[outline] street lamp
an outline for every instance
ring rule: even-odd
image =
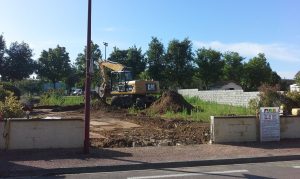
[[[103,44],[105,47],[105,61],[106,59],[106,48],[108,45],[108,43],[107,42],[103,42]]]

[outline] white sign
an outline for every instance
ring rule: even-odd
[[[264,142],[265,141],[280,141],[280,117],[279,113],[280,111],[279,107],[264,107],[260,108],[260,141]]]

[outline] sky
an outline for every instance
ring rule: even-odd
[[[152,37],[157,37],[167,49],[169,41],[175,39],[182,40],[187,37],[192,41],[194,50],[204,47],[214,49],[222,52],[231,51],[238,52],[246,61],[260,53],[265,53],[271,68],[283,78],[292,79],[300,69],[300,0],[295,0],[93,0],[92,17],[92,41],[99,44],[103,55],[104,53],[103,41],[108,43],[107,52],[108,57],[114,46],[124,50],[135,45],[142,48],[143,53],[147,50]],[[15,41],[28,43],[33,50],[35,60],[39,57],[42,50],[54,48],[58,45],[66,47],[73,63],[79,53],[82,53],[86,44],[87,14],[87,0],[0,0],[0,32],[4,37],[8,46]]]

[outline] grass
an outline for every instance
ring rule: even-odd
[[[51,96],[47,98],[42,98],[41,100],[41,104],[44,105],[52,105],[50,106],[55,105],[64,106],[73,105],[77,105],[84,102],[83,100],[83,96]]]
[[[162,115],[162,117],[169,118],[178,118],[192,120],[205,122],[209,122],[210,120],[210,116],[222,116],[235,115],[239,116],[240,115],[255,115],[255,112],[245,107],[243,107],[228,105],[218,104],[213,102],[209,102],[203,101],[196,97],[185,97],[186,100],[196,108],[190,113],[192,114],[188,114],[186,110],[180,113],[168,112],[166,114]]]

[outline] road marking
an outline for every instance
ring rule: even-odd
[[[194,173],[177,174],[163,175],[146,176],[134,177],[129,177],[126,179],[152,179],[161,178],[178,177],[195,176],[199,176],[213,174],[224,174],[235,173],[239,173],[248,172],[248,170],[230,170],[228,171],[218,171],[210,172]]]
[[[300,168],[300,166],[293,166],[293,168]]]

